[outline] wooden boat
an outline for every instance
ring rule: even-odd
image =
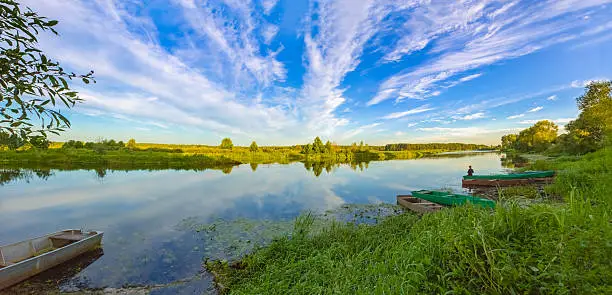
[[[69,260],[89,251],[99,248],[103,236],[103,232],[96,231],[84,232],[80,230],[66,230],[4,246],[0,246],[0,290],[10,286]]]
[[[501,174],[485,175],[481,175],[463,176],[464,181],[465,180],[479,179],[484,180],[508,180],[525,179],[540,178],[544,178],[553,177],[556,173],[553,171],[525,171],[527,172],[508,174]]]
[[[515,186],[535,184],[547,184],[552,183],[554,178],[550,177],[545,178],[536,178],[514,179],[462,179],[462,187],[467,188],[485,186]]]
[[[417,191],[411,191],[412,196],[432,202],[440,204],[449,206],[462,205],[468,203],[468,202],[479,206],[492,208],[495,207],[495,202],[491,200],[472,196],[438,191],[421,190]]]
[[[396,200],[397,198],[397,204],[403,207],[422,214],[437,211],[443,208],[443,206],[438,204],[434,203],[418,198],[414,197],[410,195],[397,195]]]

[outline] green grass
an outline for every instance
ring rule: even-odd
[[[411,214],[389,217],[375,225],[335,224],[315,234],[308,234],[310,222],[302,220],[291,235],[278,238],[267,246],[256,250],[236,263],[208,262],[208,268],[214,272],[226,291],[232,294],[494,294],[612,294],[612,288],[612,170],[612,150],[603,150],[578,159],[562,159],[546,163],[547,167],[560,170],[555,182],[550,188],[564,198],[564,203],[555,202],[534,204],[526,206],[510,201],[500,204],[493,210],[464,206],[447,209],[418,218]],[[515,193],[524,193],[524,189],[517,189]]]
[[[188,155],[179,153],[157,152],[134,152],[127,150],[108,151],[101,153],[86,149],[51,149],[47,150],[9,151],[0,151],[0,167],[7,168],[58,169],[96,169],[101,168],[119,170],[146,169],[193,169],[230,168],[241,163],[222,156]]]
[[[526,185],[528,186],[516,186],[500,188],[499,191],[499,195],[501,199],[514,198],[518,198],[535,199],[541,196],[536,186],[532,186]]]

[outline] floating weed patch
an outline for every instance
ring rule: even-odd
[[[265,219],[252,219],[240,218],[228,220],[219,218],[209,223],[201,223],[198,218],[193,217],[184,219],[174,228],[181,231],[190,231],[203,241],[203,246],[197,248],[204,254],[204,259],[219,260],[234,260],[240,258],[258,248],[268,244],[276,238],[283,236],[290,238],[312,236],[320,233],[336,223],[342,224],[346,223],[353,224],[374,224],[385,217],[398,214],[403,211],[397,206],[388,204],[363,204],[359,205],[345,205],[338,208],[320,213],[307,212],[294,219],[275,220]]]

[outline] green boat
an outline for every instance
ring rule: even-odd
[[[418,198],[426,200],[432,202],[444,205],[451,206],[458,205],[462,205],[468,202],[477,205],[484,207],[491,208],[495,208],[495,202],[491,200],[472,196],[438,191],[421,190],[417,191],[411,191],[412,196]]]
[[[521,179],[540,178],[544,178],[553,177],[555,173],[554,171],[526,171],[526,172],[510,174],[501,174],[485,175],[481,175],[463,176],[463,179],[476,179],[497,180],[508,180]]]

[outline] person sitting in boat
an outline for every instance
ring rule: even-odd
[[[468,176],[472,176],[474,172],[474,170],[473,170],[471,165],[470,165],[468,170],[467,172]]]

